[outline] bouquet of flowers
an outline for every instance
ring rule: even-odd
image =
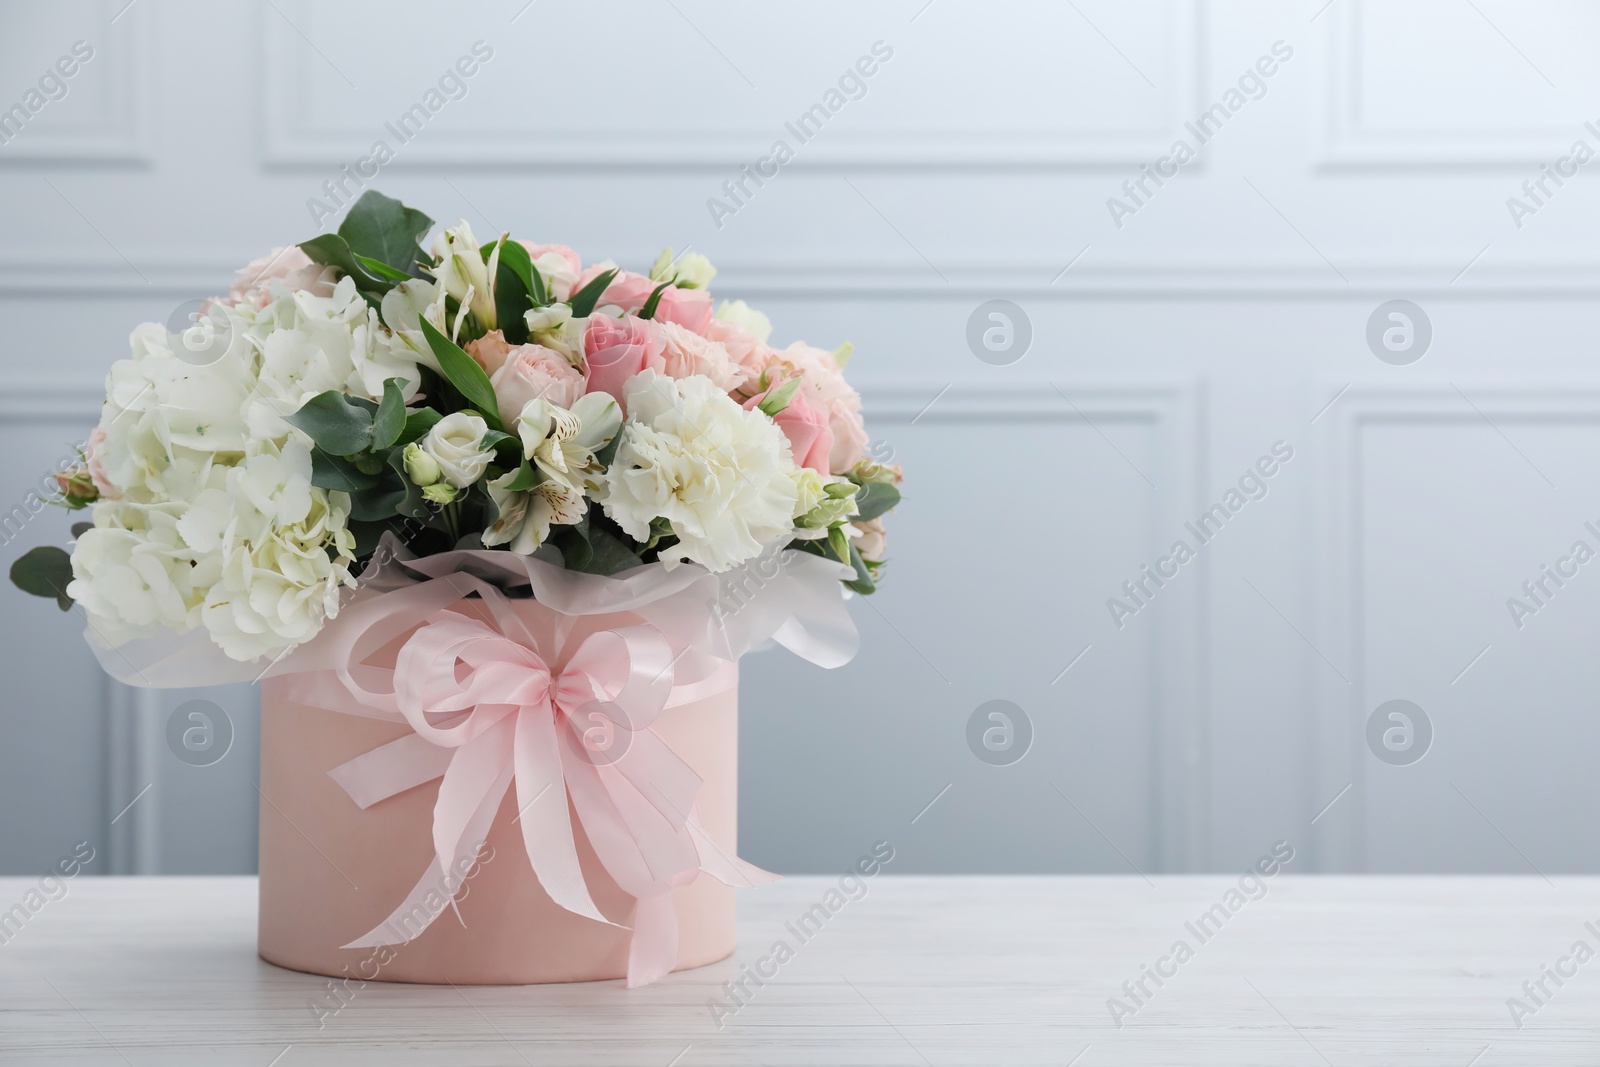
[[[111,368],[101,420],[84,446],[82,466],[57,475],[66,505],[90,510],[92,521],[76,525],[74,549],[34,548],[11,569],[18,587],[84,608],[94,632],[108,644],[199,628],[233,661],[279,656],[317,635],[389,533],[415,557],[474,548],[529,555],[575,572],[612,576],[652,562],[726,572],[775,547],[803,550],[849,566],[848,589],[872,593],[885,559],[882,515],[899,501],[900,471],[868,457],[859,396],[843,376],[851,348],[772,347],[768,318],[737,300],[714,307],[707,287],[716,271],[703,256],[662,253],[645,275],[624,271],[607,261],[585,267],[571,248],[499,238],[481,245],[464,221],[423,244],[434,223],[423,213],[369,190],[337,229],[247,265],[227,295],[209,300],[181,333],[147,322],[131,336],[132,355]]]

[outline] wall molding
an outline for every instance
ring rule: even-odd
[[[263,94],[262,160],[272,167],[335,169],[366,156],[375,140],[384,140],[397,150],[388,170],[458,165],[462,159],[477,159],[483,167],[542,171],[584,169],[638,172],[666,167],[726,171],[764,156],[777,138],[793,141],[783,130],[784,115],[737,130],[671,130],[652,123],[638,128],[553,127],[549,119],[489,134],[452,128],[447,107],[445,124],[399,147],[379,119],[368,125],[312,129],[305,122],[311,111],[289,92]],[[893,168],[945,166],[991,171],[1022,167],[1069,169],[1138,165],[1161,157],[1200,107],[1200,80],[1206,45],[1206,4],[1199,0],[1177,5],[1160,23],[1176,60],[1162,79],[1164,98],[1148,126],[1115,131],[1096,131],[1048,126],[1007,132],[972,128],[911,131],[863,127],[847,107],[841,125],[799,148],[789,168]],[[311,84],[309,64],[321,62],[280,18],[265,7],[261,61],[265,84],[300,86]],[[313,5],[307,0],[282,0],[285,16],[315,39]],[[1120,62],[1108,52],[1107,69]],[[487,67],[485,77],[496,78],[496,67]],[[396,114],[412,101],[396,101]]]
[[[155,10],[135,11],[113,23],[127,0],[96,0],[91,30],[79,33],[69,29],[64,39],[51,42],[58,52],[42,54],[39,70],[12,71],[27,78],[0,107],[10,107],[57,56],[66,52],[74,39],[82,38],[96,50],[93,57],[68,83],[68,101],[75,95],[94,93],[100,108],[88,121],[62,125],[51,109],[58,104],[47,104],[12,141],[0,146],[0,169],[10,165],[92,166],[102,164],[149,163],[150,153],[151,57],[157,53],[153,46]],[[66,4],[54,10],[71,10]],[[44,31],[34,31],[42,39]]]
[[[1322,416],[1317,452],[1317,493],[1312,503],[1313,609],[1308,614],[1309,641],[1348,673],[1349,686],[1310,684],[1308,694],[1309,811],[1317,811],[1349,783],[1355,786],[1341,803],[1349,808],[1312,828],[1316,870],[1366,871],[1368,867],[1366,786],[1374,762],[1365,747],[1364,726],[1377,695],[1368,691],[1364,556],[1361,525],[1365,490],[1362,469],[1365,430],[1373,425],[1483,425],[1486,418],[1496,425],[1515,421],[1600,423],[1600,380],[1583,382],[1511,385],[1501,382],[1460,383],[1461,391],[1472,399],[1470,407],[1448,383],[1406,387],[1350,386]],[[1328,383],[1319,392],[1332,399],[1342,384]]]
[[[1075,379],[1017,385],[966,382],[948,383],[929,380],[917,385],[865,386],[862,392],[869,433],[915,422],[926,425],[966,425],[1028,421],[1094,426],[1135,423],[1155,434],[1158,468],[1144,472],[1161,488],[1150,516],[1148,550],[1160,555],[1202,506],[1207,447],[1205,387],[1195,380],[1132,383],[1123,380]],[[1201,555],[1193,579],[1164,592],[1161,610],[1148,615],[1154,629],[1150,670],[1155,679],[1151,729],[1152,813],[1151,839],[1157,871],[1207,870],[1211,852],[1209,623],[1212,586],[1209,555]]]
[[[1313,128],[1320,131],[1319,165],[1327,169],[1430,170],[1470,167],[1534,168],[1561,155],[1575,137],[1584,136],[1581,119],[1567,124],[1528,125],[1520,129],[1460,131],[1442,130],[1423,126],[1380,134],[1363,125],[1359,114],[1366,103],[1361,61],[1362,27],[1368,0],[1342,0],[1327,11],[1328,25],[1321,36],[1321,69],[1311,114],[1322,118]],[[1464,18],[1477,19],[1470,9],[1463,8]]]
[[[925,263],[910,261],[794,262],[720,261],[717,294],[728,296],[823,298],[849,301],[899,297],[931,299],[988,296],[1056,300],[1140,298],[1315,299],[1426,297],[1437,299],[1593,299],[1600,290],[1600,260],[1480,262],[1461,273],[1473,252],[1463,248],[1459,259],[1403,260],[1340,263],[1345,282],[1325,264],[1294,260],[1205,259],[1093,262],[1093,252],[1062,275],[1074,252],[1065,248],[1059,260],[966,263],[959,267],[941,267],[943,278]],[[33,297],[79,299],[86,295],[120,298],[195,298],[224,292],[241,264],[210,253],[183,259],[130,257],[138,268],[112,255],[74,260],[0,249],[0,299]],[[651,257],[623,257],[643,263]]]

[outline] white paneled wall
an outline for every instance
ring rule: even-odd
[[[1600,191],[1575,142],[1600,151],[1599,11],[1575,0],[1180,2],[908,0],[748,6],[727,0],[501,0],[452,4],[137,0],[0,6],[0,303],[7,324],[0,425],[0,507],[25,506],[5,532],[3,558],[66,538],[67,516],[26,510],[29,487],[94,421],[100,381],[133,324],[220,289],[245,260],[327,228],[362,179],[443,219],[565,244],[639,269],[665,244],[705,252],[723,269],[714,289],[767,309],[782,341],[853,342],[873,438],[909,471],[883,591],[853,610],[865,637],[859,661],[829,673],[772,651],[745,666],[741,850],[778,870],[828,870],[887,837],[908,871],[1228,870],[1287,838],[1311,870],[1596,871],[1593,664],[1600,579],[1583,566],[1517,626],[1505,602],[1600,524],[1600,376],[1594,370]],[[235,744],[214,766],[186,766],[167,748],[167,718],[194,693],[123,692],[102,679],[79,638],[82,617],[0,590],[8,699],[0,703],[0,872],[31,872],[88,838],[110,871],[248,871],[254,852],[256,710],[249,690],[201,694],[229,711]],[[990,699],[1015,701],[1032,721],[1032,750],[1013,766],[986,765],[966,747],[968,717]],[[1435,734],[1425,759],[1404,767],[1379,761],[1365,739],[1372,709],[1395,698],[1422,706]],[[968,317],[990,298],[1016,302],[1031,321],[1031,348],[1010,366],[982,362],[967,345]],[[1434,331],[1425,357],[1397,367],[1368,349],[1368,317],[1392,298],[1419,303]],[[1294,452],[1203,546],[1188,529],[1281,442]],[[1106,604],[1183,539],[1197,551],[1125,618]]]

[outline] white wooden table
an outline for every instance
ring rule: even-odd
[[[734,959],[631,992],[614,982],[558,987],[443,987],[370,984],[320,1027],[311,1006],[326,980],[265,965],[254,954],[255,884],[246,878],[75,879],[66,897],[48,903],[0,948],[0,1063],[307,1067],[318,1064],[459,1065],[921,1065],[1408,1064],[1450,1066],[1600,1064],[1600,958],[1587,961],[1517,1028],[1505,1002],[1582,940],[1600,951],[1600,878],[1476,877],[1276,877],[1265,897],[1245,904],[1203,944],[1186,925],[1219,901],[1236,879],[1218,877],[909,877],[884,874],[802,945],[789,929],[836,881],[801,877],[742,895],[741,948]],[[782,938],[797,950],[719,1029],[707,1003]],[[1195,953],[1175,970],[1119,1029],[1106,1004],[1157,961],[1181,938]],[[22,899],[34,880],[0,878],[0,908]]]

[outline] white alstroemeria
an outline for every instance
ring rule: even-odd
[[[517,431],[524,447],[524,456],[544,473],[546,479],[560,481],[579,490],[596,487],[601,470],[595,455],[615,437],[622,424],[621,409],[609,394],[597,392],[581,396],[571,409],[563,409],[541,398],[529,401],[517,418]]]
[[[525,321],[531,334],[537,334],[547,331],[560,329],[572,316],[571,306],[565,303],[556,303],[537,308],[530,308],[524,315]]]
[[[493,456],[493,450],[482,448],[482,442],[488,430],[487,422],[480,416],[463,411],[447,415],[434,425],[421,442],[423,449],[437,462],[443,481],[459,489],[466,488],[480,479],[485,472]]]
[[[583,361],[582,337],[588,318],[573,318],[570,304],[556,303],[541,308],[529,309],[524,315],[530,334],[530,341],[558,352],[574,365],[581,368]]]
[[[497,243],[488,264],[484,262],[479,246],[467,221],[461,220],[456,227],[446,229],[434,240],[431,252],[440,262],[430,270],[439,284],[465,308],[469,309],[486,331],[497,327],[493,280],[503,239]]]
[[[512,552],[530,554],[547,540],[552,526],[574,524],[582,519],[587,509],[584,492],[558,480],[545,480],[527,492],[507,488],[519,472],[512,471],[485,484],[498,510],[498,518],[483,532],[482,541],[487,548],[506,543]]]
[[[604,393],[589,393],[580,398],[572,409],[563,409],[538,397],[525,405],[517,420],[517,429],[524,446],[524,455],[536,469],[541,480],[527,491],[509,489],[520,473],[514,470],[487,483],[488,490],[499,516],[482,537],[486,547],[509,543],[512,551],[528,554],[547,541],[552,526],[578,523],[587,512],[587,493],[599,486],[603,471],[595,455],[618,433],[623,419],[615,399]]]
[[[542,276],[548,294],[557,301],[564,301],[570,298],[580,273],[560,252],[548,251],[531,259],[531,264]]]
[[[764,345],[770,337],[773,329],[770,319],[763,313],[752,308],[744,300],[722,301],[714,313],[714,319],[742,327],[756,337]]]
[[[425,319],[442,334],[450,333],[446,321],[445,288],[427,279],[413,279],[396,286],[383,295],[381,302],[381,319],[411,351],[416,361],[441,374],[441,369],[421,329],[420,322]]]

